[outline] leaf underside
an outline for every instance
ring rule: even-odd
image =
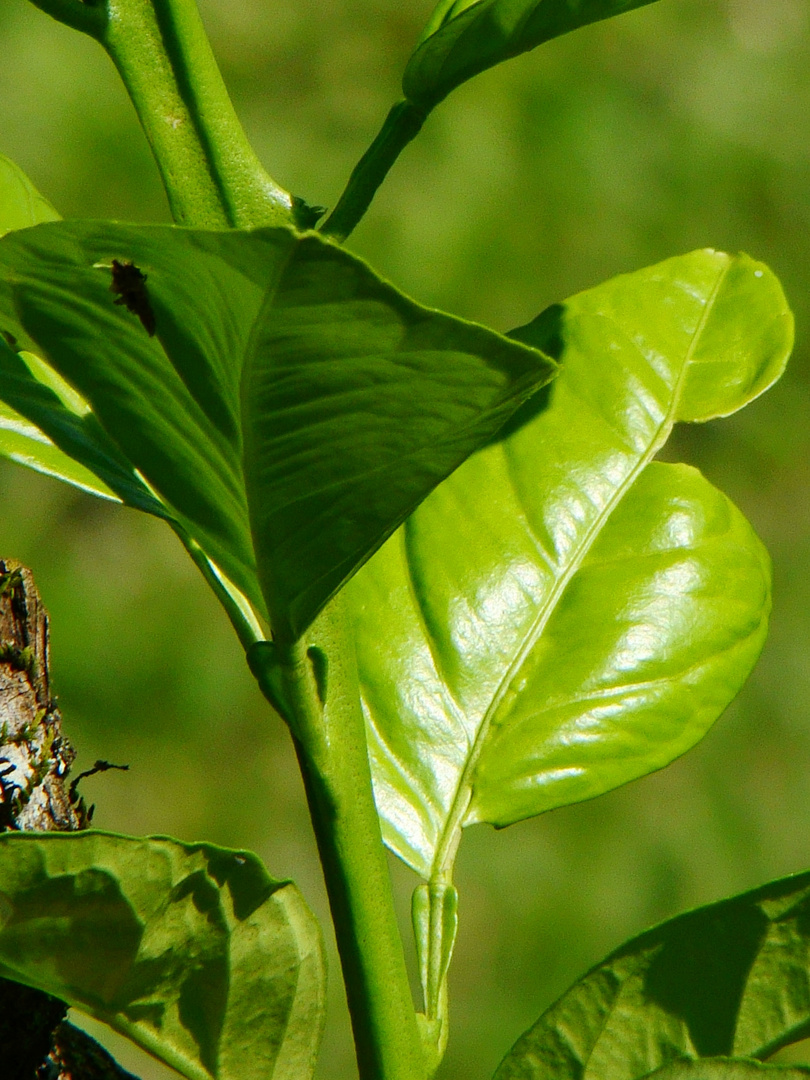
[[[763,391],[782,373],[792,342],[792,320],[779,285],[767,269],[747,257],[700,251],[610,281],[544,313],[515,334],[551,352],[562,361],[559,378],[522,409],[502,438],[472,457],[431,495],[351,582],[346,592],[357,635],[358,661],[378,808],[387,845],[425,878],[450,867],[461,826],[482,820],[499,826],[601,793],[665,765],[697,742],[738,691],[762,648],[770,602],[769,560],[743,515],[694,469],[652,461],[677,420],[702,420],[732,412]]]
[[[256,856],[201,844],[188,845],[166,838],[133,838],[95,832],[73,834],[3,834],[0,843],[0,976],[43,990],[102,1021],[191,1080],[304,1080],[312,1075],[323,1023],[325,975],[319,926],[293,883],[271,879]]]
[[[695,1060],[678,1060],[661,1067],[648,1075],[656,1080],[802,1080],[810,1075],[810,1066],[802,1065],[776,1065],[764,1064],[756,1060],[720,1057]]]
[[[553,362],[534,349],[486,329],[419,306],[379,278],[361,261],[313,234],[302,236],[286,229],[215,232],[97,222],[61,222],[13,232],[0,241],[0,327],[16,341],[0,350],[0,364],[16,368],[16,379],[0,383],[3,401],[94,474],[122,500],[173,520],[270,621],[280,641],[299,637],[328,599],[430,490],[500,427],[518,405],[556,372]],[[34,404],[18,348],[35,354],[77,392],[91,411],[77,419],[52,391],[49,401]],[[155,322],[155,337],[110,292],[112,260],[136,265],[146,279],[140,299]]]
[[[809,1036],[810,1027],[810,872],[779,880],[751,892],[683,914],[627,942],[573,985],[517,1042],[495,1073],[495,1080],[635,1080],[652,1075],[661,1080],[755,1080],[777,1069],[748,1062],[725,1062],[675,1059],[766,1058],[782,1047]]]

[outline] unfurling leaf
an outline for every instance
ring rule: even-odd
[[[810,1030],[810,872],[776,881],[756,890],[683,914],[627,942],[575,983],[517,1042],[495,1073],[495,1080],[641,1080],[767,1080],[772,1071],[777,1080],[783,1071],[757,1063],[717,1058],[766,1058],[784,1046],[807,1037]],[[793,1066],[805,1076],[810,1070]]]
[[[792,344],[792,320],[778,283],[768,269],[746,257],[702,250],[606,283],[549,310],[515,334],[560,358],[560,376],[517,414],[500,440],[473,456],[432,494],[350,583],[346,599],[353,616],[377,804],[387,845],[424,877],[450,869],[462,825],[485,821],[499,826],[601,793],[665,765],[698,741],[741,687],[763,644],[770,603],[769,561],[766,552],[739,511],[694,469],[652,462],[678,420],[704,420],[739,409],[780,377]]]
[[[0,976],[43,990],[109,1025],[191,1080],[305,1080],[312,1075],[323,1023],[324,963],[318,925],[293,883],[271,879],[256,856],[201,844],[185,844],[166,838],[133,838],[96,832],[43,834],[7,833],[0,836]]]
[[[403,79],[403,88],[407,99],[425,111],[429,111],[459,85],[487,69],[573,30],[648,4],[654,0],[440,0],[427,25],[407,66]]]

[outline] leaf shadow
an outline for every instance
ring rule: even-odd
[[[696,912],[669,926],[662,946],[647,970],[644,980],[645,998],[683,1021],[698,1055],[703,1057],[733,1054],[735,1030],[748,975],[767,934],[769,919],[758,906],[729,906],[723,911],[716,908]]]

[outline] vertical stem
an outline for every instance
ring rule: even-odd
[[[251,227],[292,222],[292,199],[265,172],[254,153],[235,114],[205,33],[195,0],[108,0],[109,19],[101,38],[128,89],[161,170],[175,218],[181,223],[208,225],[212,227]]]
[[[363,718],[360,708],[353,646],[342,631],[334,600],[329,611],[320,617],[309,638],[316,647],[299,644],[279,652],[276,671],[281,693],[267,695],[282,702],[294,735],[325,878],[345,982],[361,1080],[425,1080],[425,1068],[415,1013],[393,901],[390,878],[373,794]],[[253,667],[261,682],[266,682],[254,661]]]
[[[292,224],[295,216],[292,197],[270,178],[254,153],[237,118],[209,44],[195,0],[33,0],[36,5],[62,21],[95,37],[107,49],[130,95],[157,162],[175,221],[181,224],[215,228]]]

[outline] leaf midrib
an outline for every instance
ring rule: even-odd
[[[431,880],[449,878],[452,872],[452,863],[457,847],[457,834],[466,823],[465,819],[471,802],[474,774],[494,718],[517,674],[544,631],[570,581],[580,568],[590,549],[619,503],[634,484],[638,477],[666,442],[674,423],[685,380],[699,341],[733,261],[729,259],[720,272],[693,334],[672,393],[670,405],[647,449],[623,483],[619,485],[605,508],[587,531],[568,567],[555,584],[524,639],[524,643],[502,678],[485,713],[473,744],[470,755],[461,773],[445,826],[440,835],[431,868]]]

